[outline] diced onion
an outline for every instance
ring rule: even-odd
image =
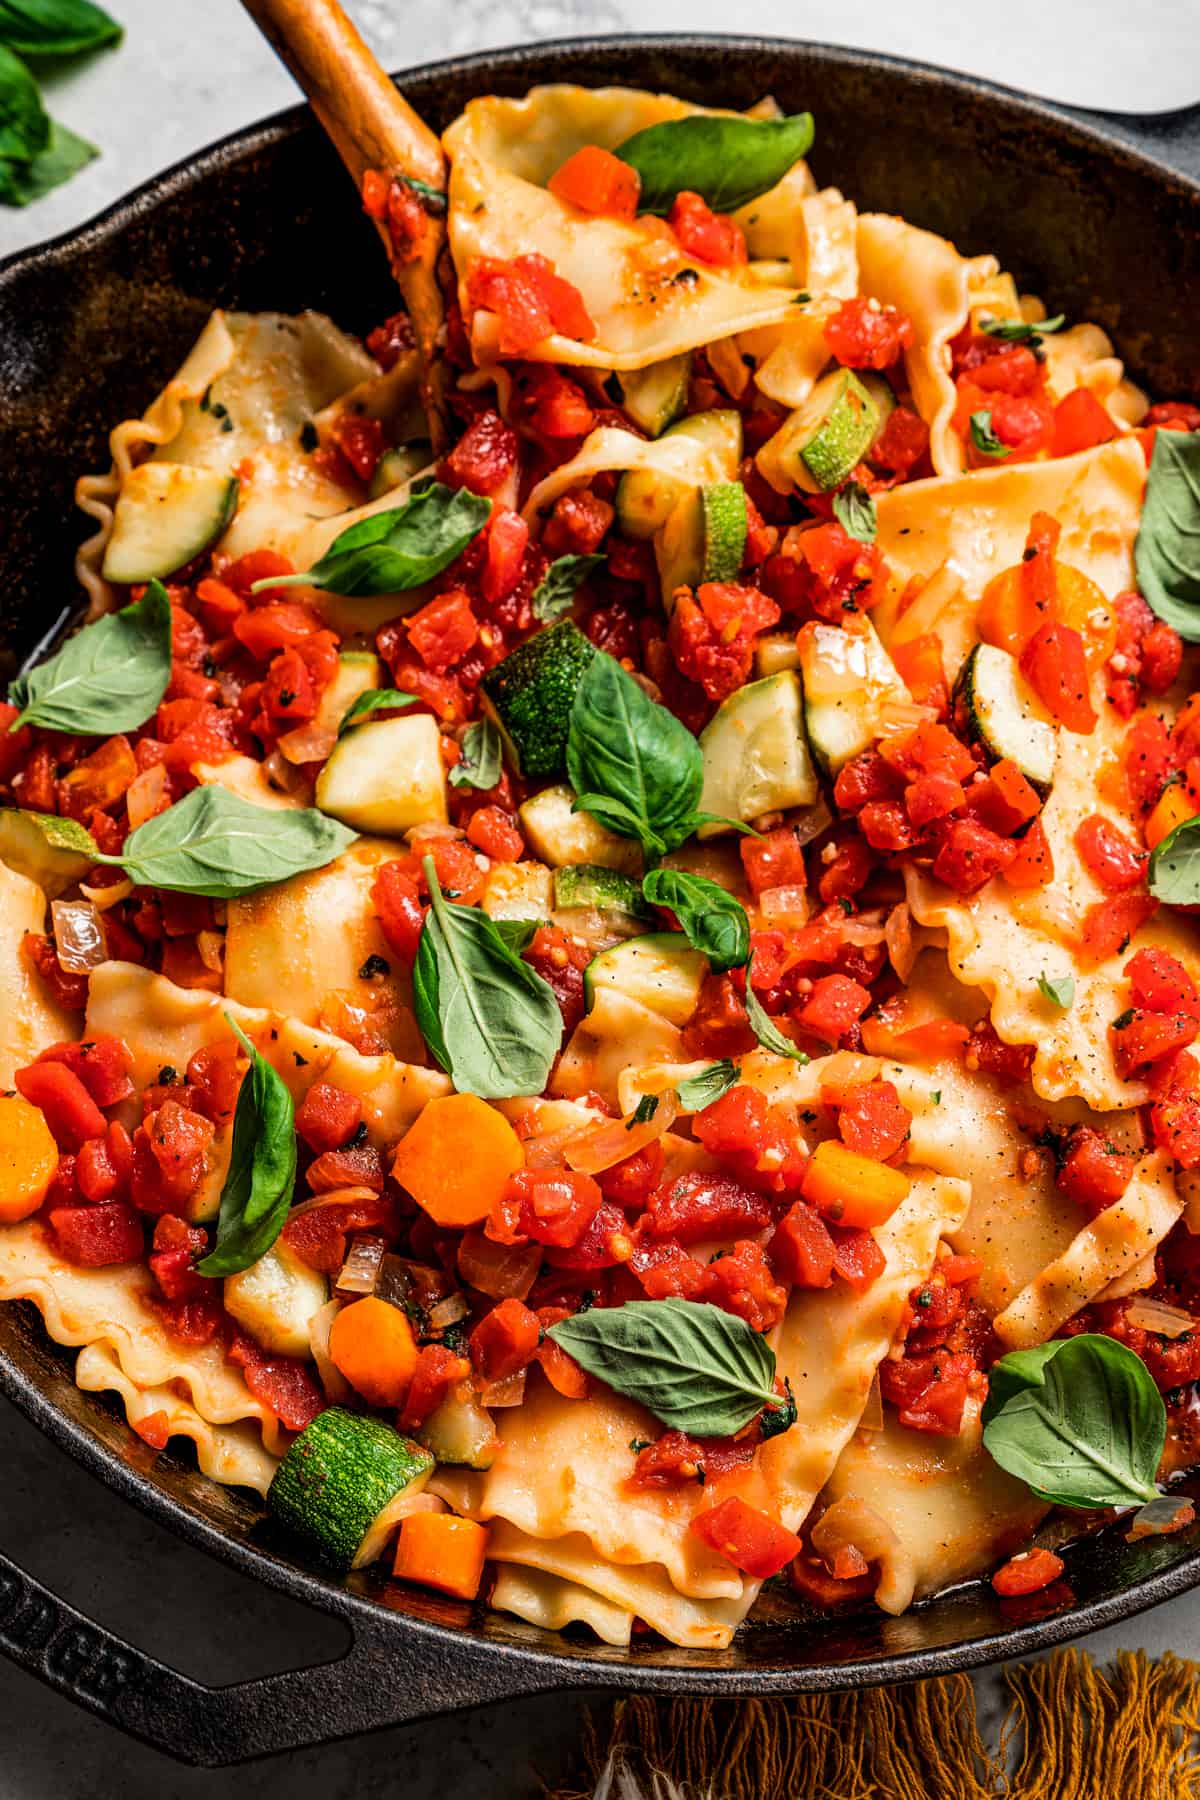
[[[795,884],[766,889],[759,896],[759,909],[765,921],[783,928],[805,925],[809,915],[809,906],[807,890],[803,885]]]
[[[902,902],[891,908],[885,927],[885,938],[889,960],[896,974],[902,982],[907,983],[917,959],[917,944],[913,930],[912,916],[906,903]]]
[[[90,901],[70,902],[55,900],[51,907],[57,957],[63,969],[76,974],[88,973],[106,960],[105,938],[98,910]]]
[[[880,1382],[878,1372],[875,1373],[859,1423],[859,1429],[869,1432],[881,1432],[884,1428],[884,1420]]]
[[[673,1088],[658,1094],[652,1116],[639,1122],[635,1112],[623,1119],[603,1121],[571,1138],[563,1147],[563,1157],[568,1166],[575,1171],[593,1174],[614,1166],[661,1137],[669,1130],[679,1112],[678,1097]]]
[[[131,831],[166,809],[171,800],[170,780],[164,764],[154,764],[138,773],[127,790],[125,796],[128,821]]]
[[[414,850],[421,841],[443,840],[461,840],[465,838],[465,833],[462,828],[448,823],[429,821],[411,828],[404,833],[404,841]]]
[[[458,1248],[457,1267],[462,1279],[471,1287],[495,1299],[513,1297],[524,1300],[536,1280],[542,1261],[542,1248],[538,1245],[503,1245],[495,1243],[480,1232],[467,1232],[463,1237]]]
[[[335,1299],[328,1302],[314,1313],[309,1321],[309,1338],[310,1346],[327,1399],[334,1404],[343,1404],[352,1398],[352,1389],[332,1359],[330,1352],[330,1335],[333,1322],[341,1308]]]
[[[94,885],[80,884],[80,893],[102,914],[129,897],[133,890],[134,884],[128,878],[105,885]]]
[[[481,1387],[478,1398],[483,1406],[497,1409],[519,1406],[523,1402],[525,1391],[527,1371],[522,1369],[497,1381],[485,1384]]]
[[[846,1494],[829,1506],[812,1528],[810,1536],[813,1548],[824,1558],[843,1548],[854,1547],[871,1564],[899,1548],[899,1539],[893,1527],[865,1501],[855,1494]]]
[[[386,1239],[375,1235],[357,1235],[351,1239],[343,1265],[335,1285],[337,1293],[374,1294],[381,1264],[387,1248]]]
[[[798,844],[802,847],[821,835],[832,822],[832,814],[823,796],[813,805],[792,819],[790,829]]]
[[[196,943],[199,956],[205,967],[216,974],[223,973],[225,944],[224,934],[218,931],[204,930],[197,933]]]
[[[717,339],[706,346],[706,357],[717,379],[735,401],[740,399],[750,381],[750,370],[734,338]]]
[[[914,702],[893,699],[883,701],[879,708],[878,716],[879,736],[885,736],[913,731],[923,723],[936,721],[937,713],[932,707]]]
[[[311,792],[311,785],[295,766],[275,748],[264,760],[263,765],[270,785],[280,792],[294,798],[307,798]]]
[[[879,914],[859,917],[847,917],[841,921],[838,929],[846,942],[862,947],[874,946],[885,941],[886,931]]]
[[[566,1127],[558,1127],[552,1130],[536,1134],[525,1140],[524,1149],[526,1167],[535,1169],[562,1166],[563,1150],[566,1143],[579,1135],[578,1127],[573,1124]]]
[[[336,725],[314,719],[280,736],[277,746],[282,758],[292,765],[302,765],[309,762],[322,761],[327,758],[337,740]]]
[[[1131,1301],[1126,1312],[1126,1318],[1129,1324],[1168,1339],[1174,1340],[1195,1329],[1198,1323],[1193,1316],[1183,1310],[1150,1297],[1138,1296]]]
[[[427,1321],[431,1331],[440,1332],[467,1316],[471,1308],[463,1293],[455,1293],[434,1305],[428,1312]]]

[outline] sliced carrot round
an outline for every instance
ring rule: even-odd
[[[430,1100],[395,1151],[393,1175],[437,1225],[448,1228],[464,1228],[484,1221],[503,1192],[509,1176],[524,1166],[524,1151],[514,1129],[498,1111],[473,1094],[455,1094]]]
[[[0,1095],[0,1223],[14,1224],[33,1214],[41,1206],[58,1164],[59,1151],[41,1110],[19,1094]]]
[[[356,1391],[375,1406],[400,1407],[407,1393],[417,1362],[419,1351],[412,1328],[405,1314],[388,1302],[372,1295],[352,1303],[337,1314],[330,1331],[329,1354],[335,1366]]]

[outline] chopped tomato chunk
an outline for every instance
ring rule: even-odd
[[[754,1579],[765,1580],[776,1574],[799,1554],[803,1546],[798,1536],[736,1496],[731,1496],[714,1507],[695,1516],[690,1529],[720,1556]]]
[[[1102,887],[1110,893],[1119,893],[1141,885],[1147,866],[1147,853],[1134,844],[1114,825],[1102,815],[1093,814],[1081,822],[1075,833],[1076,846],[1085,865]]]
[[[1053,432],[1053,456],[1058,457],[1072,454],[1109,441],[1117,436],[1117,427],[1103,406],[1089,388],[1078,387],[1064,397],[1055,408]]]
[[[589,214],[631,219],[636,215],[641,181],[635,169],[611,152],[593,145],[585,145],[568,158],[549,179],[547,186],[559,199]]]
[[[107,1121],[81,1079],[64,1061],[39,1061],[15,1072],[14,1084],[22,1096],[41,1111],[60,1149],[78,1150],[87,1140],[103,1136]]]
[[[502,1300],[486,1314],[470,1335],[471,1362],[486,1381],[498,1381],[527,1367],[537,1351],[541,1328],[536,1313],[522,1302],[511,1296]]]
[[[838,1131],[847,1148],[859,1154],[886,1162],[898,1153],[908,1138],[912,1121],[912,1113],[900,1100],[894,1084],[881,1080],[842,1088],[833,1099],[837,1112]]]
[[[95,1205],[50,1209],[49,1216],[59,1250],[68,1261],[83,1267],[98,1267],[131,1262],[141,1258],[144,1246],[141,1220],[132,1207],[122,1200]]]
[[[1090,697],[1088,672],[1082,637],[1071,627],[1049,622],[1039,627],[1020,654],[1021,671],[1047,710],[1069,730],[1085,735],[1094,731],[1097,719]]]
[[[468,273],[467,289],[470,305],[496,314],[499,324],[498,350],[501,356],[521,356],[555,333],[586,342],[595,338],[595,328],[577,288],[558,275],[548,258],[529,252],[507,262],[487,257],[476,258]]]
[[[833,356],[846,367],[882,370],[896,363],[904,350],[914,342],[912,320],[894,308],[861,296],[844,301],[824,328],[826,342]]]
[[[1016,1555],[998,1569],[992,1578],[992,1585],[996,1593],[1004,1598],[1013,1598],[1039,1592],[1059,1579],[1063,1574],[1065,1566],[1062,1558],[1048,1549],[1036,1548]]]
[[[712,212],[699,194],[685,190],[677,194],[667,219],[684,252],[715,267],[729,267],[747,262],[747,249],[743,231],[732,218]]]

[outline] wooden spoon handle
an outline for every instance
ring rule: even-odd
[[[402,180],[412,178],[444,194],[447,181],[446,161],[438,137],[403,98],[336,0],[241,0],[308,97],[320,121],[360,190],[364,174],[371,169]],[[426,208],[419,244],[399,252],[385,220],[377,224],[411,317],[424,371],[423,392],[436,451],[446,445],[444,338],[444,303],[436,267],[445,239],[444,215]]]

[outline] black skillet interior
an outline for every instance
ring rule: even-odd
[[[1014,1609],[977,1585],[944,1596],[895,1621],[874,1613],[808,1623],[784,1605],[715,1657],[661,1645],[625,1653],[392,1588],[367,1605],[368,1580],[339,1584],[297,1567],[271,1538],[256,1505],[206,1481],[171,1452],[148,1464],[115,1404],[80,1393],[69,1379],[70,1356],[49,1346],[31,1311],[9,1308],[0,1313],[0,1385],[64,1447],[139,1504],[245,1570],[347,1618],[359,1641],[348,1662],[215,1694],[105,1641],[0,1561],[0,1645],[85,1704],[177,1752],[212,1763],[547,1686],[630,1686],[687,1692],[776,1693],[886,1681],[998,1660],[1124,1617],[1200,1581],[1200,1532],[1130,1547],[1110,1532],[1072,1551],[1067,1583]],[[787,109],[816,114],[815,174],[852,194],[861,208],[894,211],[953,238],[964,252],[991,251],[1055,310],[1103,324],[1138,377],[1161,395],[1195,397],[1200,377],[1193,307],[1200,261],[1200,185],[1200,129],[1195,114],[1165,116],[1148,127],[1071,116],[976,83],[858,53],[761,40],[648,38],[577,42],[465,59],[403,76],[406,94],[439,127],[479,92],[520,93],[537,81],[624,82],[742,106],[771,91]],[[363,330],[394,308],[394,290],[337,159],[302,110],[236,136],[160,178],[82,232],[0,267],[0,677],[8,674],[76,604],[71,571],[74,477],[106,464],[106,435],[116,421],[140,411],[177,364],[212,306],[326,311],[349,330]],[[101,1672],[60,1652],[81,1629]],[[106,1686],[106,1655],[125,1673]]]

